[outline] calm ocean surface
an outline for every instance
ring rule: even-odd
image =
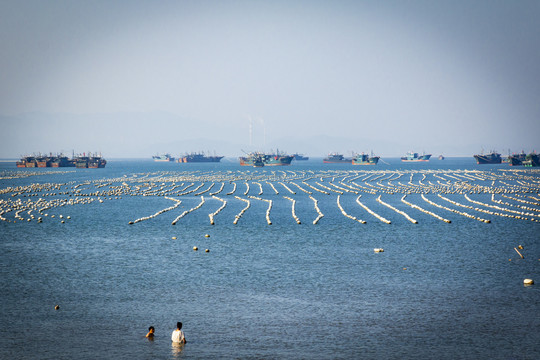
[[[540,359],[540,223],[530,219],[540,220],[540,170],[505,165],[477,165],[472,157],[403,164],[397,159],[388,159],[374,167],[322,164],[321,158],[295,163],[289,167],[243,168],[232,158],[217,164],[156,163],[149,160],[110,160],[105,169],[17,169],[14,163],[0,163],[0,196],[4,220],[0,222],[0,303],[0,359],[484,359]],[[188,343],[180,348],[171,345],[170,337],[177,321],[182,321]],[[432,202],[491,222],[487,223],[434,206],[422,199],[421,193]],[[449,224],[400,201],[407,193],[405,200],[448,220]],[[376,200],[380,199],[418,221],[418,225]],[[387,225],[358,204],[357,200],[392,223]],[[157,329],[154,342],[144,337],[150,324]],[[311,193],[324,217],[314,226],[318,214],[310,195],[297,186]],[[338,197],[344,212],[367,223],[363,224],[343,215],[338,206]],[[283,196],[295,199],[295,212],[302,224],[298,225],[292,215],[293,202]],[[227,205],[214,217],[215,225],[211,225],[209,215],[222,208],[225,200]],[[496,215],[516,215],[525,211],[527,220]],[[535,279],[536,285],[524,286],[523,279]],[[235,218],[247,205],[251,205],[234,225]],[[447,202],[441,196],[474,209]],[[16,201],[24,211],[17,214]],[[192,210],[172,224],[184,211]]]

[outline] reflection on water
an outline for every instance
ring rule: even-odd
[[[171,344],[171,348],[173,357],[178,358],[180,358],[182,354],[185,344],[181,343],[172,342]]]

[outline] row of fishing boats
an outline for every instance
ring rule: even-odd
[[[330,153],[327,157],[323,159],[323,163],[331,164],[332,163],[350,163],[354,165],[376,165],[381,157],[373,155],[373,152],[369,155],[365,153],[353,154],[352,158],[345,158],[342,154],[336,153]],[[401,157],[401,161],[406,162],[425,162],[429,161],[432,155],[430,154],[425,154],[419,155],[418,153],[410,151],[403,157]],[[442,160],[445,158],[441,155],[438,159]]]
[[[287,154],[279,151],[266,153],[258,151],[247,153],[239,158],[240,165],[245,166],[261,167],[266,166],[283,166],[290,165],[293,160],[301,161],[310,159],[309,157],[296,153],[292,155]],[[540,160],[538,155],[534,151],[528,154],[524,152],[511,154],[507,157],[503,157],[495,151],[486,154],[482,153],[473,155],[478,164],[496,164],[507,163],[512,166],[518,166],[535,167],[540,166]],[[376,165],[378,164],[380,157],[373,154],[361,153],[353,153],[351,157],[346,157],[341,153],[333,152],[323,159],[323,163],[328,164]],[[177,162],[219,162],[224,156],[208,156],[203,153],[192,153],[178,158]],[[426,162],[430,161],[432,155],[424,153],[420,154],[416,152],[408,151],[405,156],[401,157],[401,162]],[[152,156],[155,161],[175,161],[175,158],[168,154]],[[444,155],[439,155],[438,160],[444,160]]]
[[[177,158],[174,157],[169,154],[159,154],[152,156],[153,160],[159,162],[177,162],[181,163],[202,162],[219,162],[224,156],[211,155],[207,155],[201,152],[197,153],[192,153],[186,154]]]
[[[239,161],[240,165],[245,166],[261,167],[266,166],[286,166],[291,164],[293,160],[300,161],[309,160],[309,157],[296,153],[291,155],[278,151],[268,153],[257,151],[247,153],[243,156],[239,157]],[[354,165],[376,165],[381,157],[372,154],[360,153],[353,153],[353,156],[349,158],[337,153],[331,153],[323,159],[323,163],[331,164],[338,163],[346,163]],[[153,156],[154,161],[179,162],[219,162],[224,156],[208,156],[203,153],[192,153],[176,159],[169,154],[157,155]],[[402,161],[429,161],[431,154],[425,154],[419,155],[418,153],[410,152],[404,157],[402,157]]]
[[[73,155],[71,159],[62,154],[56,155],[41,155],[25,156],[16,162],[16,166],[29,168],[38,167],[42,168],[47,167],[104,168],[107,162],[100,154],[84,153],[80,155]],[[292,155],[277,150],[273,152],[251,152],[239,157],[240,165],[257,167],[272,166],[289,166],[293,160],[302,161],[308,160],[309,157],[296,153]],[[511,166],[540,167],[540,157],[534,151],[528,154],[524,152],[510,155],[504,158],[498,153],[494,151],[488,154],[474,154],[477,164],[494,164],[507,163]],[[346,157],[342,154],[334,152],[323,159],[324,164],[377,165],[380,157],[373,154],[359,153],[353,153],[353,157]],[[225,156],[210,156],[203,153],[190,153],[175,160],[181,163],[219,162]],[[430,160],[431,154],[420,154],[410,151],[400,160],[404,162],[426,162]],[[170,162],[176,159],[169,154],[153,156],[154,161],[165,161]],[[444,156],[440,155],[438,160],[444,160]]]
[[[16,166],[20,168],[36,168],[34,167],[42,168],[51,167],[55,168],[64,167],[89,168],[104,168],[108,162],[100,155],[102,154],[92,153],[84,153],[81,155],[74,155],[70,158],[62,154],[52,155],[54,154],[44,155],[38,155],[24,156],[18,161],[16,161]]]
[[[511,154],[506,157],[502,157],[501,154],[495,151],[491,151],[490,153],[486,154],[481,153],[474,156],[478,164],[496,164],[507,163],[511,166],[515,166],[536,167],[540,166],[540,158],[538,154],[534,151],[528,154],[523,151],[520,153],[515,153]]]

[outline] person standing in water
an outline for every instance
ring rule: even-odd
[[[177,322],[177,327],[173,332],[171,338],[172,342],[174,343],[185,344],[186,342],[185,336],[183,331],[181,330],[182,328],[182,324],[181,322]]]

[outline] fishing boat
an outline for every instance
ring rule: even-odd
[[[405,157],[401,157],[401,161],[406,162],[426,162],[430,160],[431,154],[424,154],[420,155],[416,152],[408,151]]]
[[[107,161],[100,156],[93,156],[89,158],[88,163],[88,168],[104,168],[106,165]]]
[[[500,154],[494,151],[490,152],[492,153],[486,154],[484,155],[483,153],[474,155],[473,156],[476,160],[478,165],[479,164],[500,164],[502,163],[502,159]]]
[[[93,156],[90,152],[87,157],[85,153],[84,152],[82,156],[75,156],[73,159],[76,168],[103,168],[106,166],[107,160],[103,159],[101,155],[94,154]]]
[[[525,152],[523,151],[520,153],[515,153],[508,156],[507,161],[510,166],[518,166],[523,165],[523,161],[525,161],[527,156]]]
[[[59,156],[55,156],[51,162],[51,167],[57,168],[62,167],[73,167],[75,166],[75,162],[67,157],[68,156],[61,155],[57,155]]]
[[[31,156],[24,156],[18,161],[16,161],[16,166],[21,168],[32,167],[36,167],[36,161],[35,157]]]
[[[61,153],[56,155],[50,154],[48,155],[42,155],[24,156],[18,161],[16,161],[16,166],[21,167],[34,168],[32,167],[46,168],[50,167],[55,168],[65,167],[94,168],[103,168],[106,164],[106,160],[99,155],[79,156],[74,155],[71,159]]]
[[[205,162],[220,162],[220,160],[225,156],[208,156],[203,153],[191,153],[179,158],[178,161],[180,163],[190,163],[194,162],[198,163]]]
[[[252,152],[250,153],[249,153],[245,156],[239,158],[240,164],[242,166],[246,166],[261,167],[265,166],[265,154],[258,152]]]
[[[533,151],[533,152],[527,155],[525,160],[521,163],[526,167],[536,167],[540,166],[540,156]]]
[[[353,165],[377,165],[378,161],[379,161],[380,157],[371,155],[371,156],[367,154],[361,153],[353,157],[352,162]]]
[[[253,166],[257,167],[266,166],[287,166],[291,164],[293,157],[282,152],[277,151],[274,153],[252,152],[244,156],[239,158],[241,166]]]
[[[51,158],[50,158],[46,156],[40,156],[36,158],[36,166],[40,168],[51,167]]]
[[[153,156],[152,155],[153,160],[159,162],[172,162],[176,159],[173,157],[169,154],[164,154],[160,155],[158,154]]]
[[[296,153],[291,156],[293,156],[293,160],[302,161],[303,161],[309,160],[309,157],[298,153]]]
[[[327,157],[323,159],[323,163],[327,164],[344,163],[352,163],[352,158],[346,158],[341,154],[337,153],[333,152],[335,153],[330,153]]]
[[[280,152],[278,149],[276,152],[265,154],[264,161],[265,166],[286,166],[290,165],[294,157],[291,155],[287,155],[286,153]]]

